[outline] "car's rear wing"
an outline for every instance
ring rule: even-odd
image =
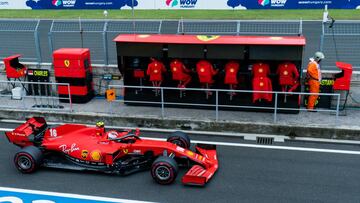
[[[38,141],[40,140],[39,135],[43,134],[47,128],[47,124],[44,118],[40,117],[33,117],[29,119],[27,119],[27,121],[16,128],[12,131],[8,132],[4,132],[8,140],[12,143],[21,147],[30,146],[28,145],[33,145]]]

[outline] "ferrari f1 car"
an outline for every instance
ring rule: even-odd
[[[218,169],[218,163],[216,151],[216,146],[200,144],[196,145],[196,152],[190,151],[190,139],[185,133],[178,131],[169,136],[166,141],[153,140],[140,138],[140,130],[130,130],[118,131],[112,130],[106,131],[103,122],[98,122],[95,127],[89,127],[84,125],[72,124],[66,124],[51,128],[49,128],[44,118],[38,117],[33,117],[12,131],[6,133],[8,141],[22,148],[15,154],[14,163],[17,169],[23,173],[31,173],[41,167],[45,167],[78,170],[86,170],[99,171],[112,174],[127,175],[139,171],[149,169],[154,180],[160,184],[169,184],[175,181],[178,171],[178,166],[186,166],[191,169],[182,177],[183,184],[190,185],[198,185],[202,186],[207,183]]]

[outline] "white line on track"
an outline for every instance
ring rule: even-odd
[[[78,199],[86,200],[99,201],[111,202],[118,203],[149,203],[151,202],[140,201],[124,199],[111,198],[95,196],[81,195],[77,194],[65,193],[52,192],[44,191],[33,190],[23,189],[14,188],[4,187],[0,187],[0,191],[24,193],[30,194],[43,195],[47,195],[51,196],[62,197]]]
[[[312,148],[298,147],[277,146],[262,145],[252,144],[235,143],[219,142],[204,141],[196,140],[191,140],[191,143],[195,143],[196,144],[198,143],[216,145],[221,146],[242,147],[252,148],[271,149],[282,150],[299,151],[318,152],[327,153],[348,154],[356,155],[360,155],[360,151],[343,150],[327,149]],[[167,139],[157,138],[152,138],[142,137],[143,139],[158,140],[164,141]]]

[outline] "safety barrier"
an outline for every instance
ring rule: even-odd
[[[66,83],[33,82],[11,81],[0,81],[0,108],[7,109],[19,109],[35,111],[54,111],[71,112],[73,111],[73,107],[70,95],[70,85]],[[59,97],[57,92],[60,85],[67,87],[69,93],[68,97]]]
[[[327,96],[336,97],[335,109],[317,109],[318,112],[325,112],[334,113],[337,121],[339,115],[340,101],[340,94],[328,93],[319,93],[291,92],[264,91],[240,90],[211,89],[191,88],[181,89],[183,88],[163,87],[138,86],[112,85],[109,85],[109,89],[115,89],[117,95],[123,95],[125,88],[132,89],[149,89],[159,92],[159,101],[149,101],[129,100],[117,99],[111,102],[109,106],[109,113],[113,113],[113,103],[121,103],[125,102],[129,104],[138,104],[147,105],[145,104],[159,105],[161,108],[161,118],[164,119],[166,118],[165,113],[165,106],[175,106],[182,107],[186,106],[197,107],[208,107],[214,108],[215,112],[215,121],[219,121],[219,108],[248,109],[256,109],[271,110],[273,113],[273,122],[276,123],[278,119],[278,115],[279,111],[283,110],[288,111],[309,111],[305,108],[286,108],[278,106],[279,95],[299,95],[303,98],[305,96],[312,95]],[[224,105],[220,104],[219,99],[220,101],[219,94],[224,92],[225,93],[235,93],[239,94],[250,93],[268,93],[273,94],[274,98],[274,105],[269,107],[255,106],[246,106]],[[185,92],[191,91],[202,92],[206,93],[208,91],[214,92],[215,96],[215,104],[193,103],[187,103],[167,102],[165,99],[165,90],[187,91]]]

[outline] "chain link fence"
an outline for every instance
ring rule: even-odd
[[[52,23],[49,34],[49,41],[50,51],[65,47],[83,47],[90,48],[92,56],[92,62],[98,64],[117,64],[116,48],[116,44],[112,41],[118,34],[125,33],[159,34],[160,33],[162,21],[148,21],[144,20],[130,21],[123,20],[115,21],[108,21],[100,20],[96,21],[92,20],[80,20],[54,20]]]
[[[37,20],[20,20],[4,19],[0,21],[0,56],[3,58],[18,53],[24,56],[20,59],[25,62],[34,62],[41,63],[42,61],[51,62],[51,54],[46,54],[58,48],[69,47],[85,47],[91,49],[92,61],[96,64],[113,65],[117,64],[116,45],[112,40],[118,35],[122,33],[153,34],[158,34],[165,30],[169,33],[176,34],[230,35],[258,35],[289,36],[304,35],[307,39],[307,46],[304,56],[305,65],[307,62],[307,58],[313,55],[313,52],[320,49],[326,54],[326,59],[323,63],[323,69],[327,69],[336,70],[335,61],[340,60],[353,64],[355,70],[360,69],[360,52],[357,50],[360,44],[360,21],[336,21],[333,27],[329,29],[329,24],[323,24],[320,22],[307,22],[301,20],[289,21],[243,20],[180,20],[173,26],[162,20],[75,20],[53,20],[50,27],[43,30],[46,26],[41,27],[41,21]],[[42,52],[46,55],[46,57],[42,58]],[[50,47],[44,50],[44,45]]]
[[[18,54],[23,54],[22,60],[28,62],[36,62],[41,63],[41,54],[39,36],[38,32],[40,20],[19,20],[5,19],[0,21],[0,57],[2,58],[7,57],[11,55]]]
[[[323,23],[322,29],[322,33],[320,43],[321,50],[325,53],[326,59],[321,66],[324,68],[335,68],[335,61],[343,61],[349,63],[353,65],[354,69],[360,68],[360,54],[359,50],[360,44],[360,21],[337,21],[333,23]]]
[[[239,21],[230,20],[226,21],[222,20],[217,21],[211,20],[207,21],[191,20],[180,20],[178,26],[178,34],[206,34],[229,35],[302,35],[302,21],[261,21],[237,20]]]

